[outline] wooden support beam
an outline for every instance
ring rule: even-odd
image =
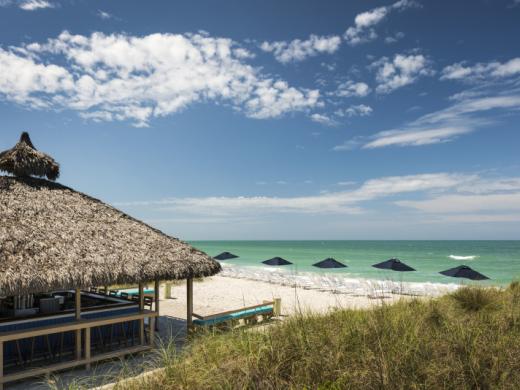
[[[65,332],[74,331],[78,329],[82,329],[96,327],[113,324],[137,320],[148,317],[155,316],[155,312],[146,310],[139,313],[122,316],[88,320],[83,320],[72,323],[67,323],[56,325],[45,326],[33,329],[5,332],[0,333],[0,341],[6,342],[7,341],[16,340]]]
[[[29,369],[6,375],[2,378],[0,376],[0,390],[2,384],[5,383],[19,380],[31,377],[35,377],[51,373],[51,372],[58,371],[82,365],[86,365],[88,363],[86,359],[82,359],[79,361],[73,360],[57,363],[46,367]],[[131,354],[134,354],[150,350],[150,346],[137,346],[116,351],[99,354],[91,357],[90,363],[111,359]]]
[[[144,310],[144,287],[142,282],[140,282],[138,287],[139,295],[139,310],[142,311]],[[144,318],[142,318],[139,322],[139,336],[140,344],[141,346],[145,344],[145,339]]]
[[[91,356],[91,328],[86,328],[85,331],[84,349],[85,353],[84,354],[86,362],[87,360],[86,369],[90,371],[91,366],[90,362]]]
[[[81,290],[77,288],[76,290],[75,288],[75,317],[76,321],[80,321],[81,319]],[[81,346],[81,329],[77,329],[75,333],[75,354],[76,360],[80,360],[82,351]]]
[[[3,373],[4,363],[3,359],[4,355],[3,346],[3,341],[0,341],[0,390],[3,390],[3,381],[4,377]]]
[[[186,283],[187,289],[187,332],[189,333],[192,327],[193,305],[193,280],[192,278],[188,278]]]
[[[150,336],[149,342],[150,346],[154,347],[155,333],[155,324],[157,319],[158,321],[158,318],[154,317],[150,317],[149,320],[149,338]]]
[[[155,330],[159,332],[159,320],[158,316],[159,316],[160,296],[159,291],[160,293],[160,283],[159,279],[155,279],[154,288],[155,299],[154,297],[155,305],[155,311],[157,314],[157,318],[155,322]]]

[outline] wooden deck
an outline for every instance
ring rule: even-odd
[[[31,377],[43,375],[48,373],[84,365],[88,370],[92,363],[104,360],[145,351],[153,348],[153,341],[155,337],[155,320],[158,315],[157,311],[141,310],[138,313],[99,319],[85,320],[80,319],[70,323],[42,327],[24,330],[0,333],[0,390],[3,389],[3,384],[9,382],[15,381]],[[76,336],[75,359],[35,368],[28,369],[17,372],[4,375],[3,348],[5,342],[18,340],[66,332],[71,332],[75,332]],[[122,323],[129,321],[139,321],[139,345],[117,349],[117,350],[102,353],[92,356],[91,349],[91,328]],[[145,318],[148,318],[148,330],[145,329]],[[148,334],[148,342],[146,342],[145,335],[146,330]]]

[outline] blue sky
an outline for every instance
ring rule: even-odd
[[[99,198],[175,236],[185,239],[516,239],[520,230],[520,137],[518,126],[520,115],[520,1],[514,1],[286,1],[194,1],[184,2],[0,0],[0,149],[12,147],[23,130],[29,131],[36,146],[61,162],[60,182]]]

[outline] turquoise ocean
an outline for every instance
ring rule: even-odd
[[[514,280],[520,280],[520,241],[322,241],[194,241],[190,243],[212,256],[227,250],[240,257],[224,262],[239,267],[257,267],[268,268],[260,262],[276,256],[282,257],[295,264],[279,268],[292,273],[311,272],[316,273],[325,272],[329,273],[333,272],[346,277],[380,280],[388,279],[409,282],[456,283],[460,281],[439,274],[439,272],[462,264],[468,265],[492,279],[480,284],[505,285]],[[395,256],[418,271],[395,273],[374,268],[370,265],[389,259]],[[346,264],[348,268],[333,270],[321,270],[311,265],[328,257],[332,257]]]

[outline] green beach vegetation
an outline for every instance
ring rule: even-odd
[[[302,313],[277,324],[252,331],[252,329],[227,332],[209,332],[194,337],[188,348],[178,353],[172,345],[164,347],[157,352],[165,369],[136,382],[120,384],[116,389],[373,389],[520,389],[520,284],[516,282],[503,289],[464,287],[456,292],[437,299],[413,299],[365,310],[343,309],[324,315]]]

